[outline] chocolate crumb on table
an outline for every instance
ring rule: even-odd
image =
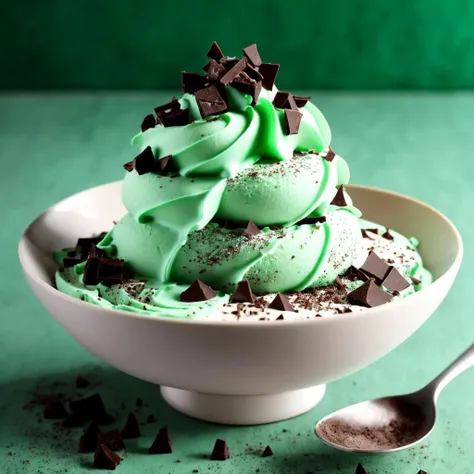
[[[123,438],[128,439],[136,438],[140,437],[140,430],[138,421],[134,413],[129,413],[126,423],[124,427],[121,432]]]
[[[226,460],[230,458],[230,454],[229,450],[225,441],[221,439],[217,439],[215,443],[213,451],[211,455],[211,460],[215,460],[222,461]]]
[[[94,455],[94,467],[101,469],[114,470],[119,465],[122,460],[122,458],[109,449],[106,445],[100,445],[97,449]]]

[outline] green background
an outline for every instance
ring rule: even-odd
[[[120,474],[191,474],[196,467],[200,474],[255,474],[258,468],[261,474],[353,474],[357,462],[362,461],[371,474],[416,474],[421,467],[431,474],[472,474],[474,470],[474,372],[469,370],[449,385],[439,400],[439,419],[434,433],[421,447],[389,456],[360,457],[334,451],[316,440],[311,430],[316,422],[331,411],[366,398],[414,390],[432,378],[473,341],[473,309],[469,299],[474,285],[474,261],[472,209],[474,94],[340,93],[308,91],[332,125],[334,149],[349,161],[353,182],[383,187],[420,198],[448,215],[458,227],[466,243],[465,258],[458,279],[441,307],[416,334],[389,355],[357,373],[329,385],[324,401],[306,415],[285,422],[257,427],[226,427],[189,419],[163,404],[156,387],[121,373],[103,363],[81,348],[48,314],[30,292],[21,272],[16,252],[17,242],[28,223],[47,207],[79,190],[124,177],[122,166],[134,153],[129,141],[147,110],[170,97],[166,94],[99,94],[11,95],[0,97],[0,152],[3,168],[0,178],[1,225],[0,230],[0,388],[0,474],[86,474],[94,472],[90,467],[91,455],[76,454],[80,429],[67,432],[55,430],[52,422],[37,422],[40,406],[28,412],[21,407],[32,399],[35,389],[75,395],[74,379],[81,372],[102,383],[83,394],[99,391],[121,426],[136,397],[143,398],[145,406],[136,412],[142,421],[152,412],[159,423],[143,426],[144,437],[127,443],[126,458],[116,471]],[[176,452],[168,456],[150,456],[143,453],[162,425],[168,425]],[[201,457],[210,454],[216,437],[227,439],[233,458],[220,464]],[[259,458],[260,444],[270,444],[277,456],[266,459]]]
[[[0,46],[1,60],[0,89],[175,89],[179,82],[179,73],[182,69],[197,70],[205,63],[205,54],[211,42],[216,39],[228,55],[239,55],[243,46],[257,42],[265,61],[283,63],[279,81],[280,88],[395,89],[439,89],[472,88],[474,84],[474,2],[466,0],[242,0],[233,2],[213,0],[192,1],[188,0],[18,0],[14,2],[3,2],[0,14]]]

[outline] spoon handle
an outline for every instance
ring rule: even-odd
[[[447,384],[467,369],[474,365],[474,344],[473,344],[465,351],[451,364],[439,375],[423,389],[432,393],[435,403],[441,391],[447,386]]]

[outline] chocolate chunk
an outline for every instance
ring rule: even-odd
[[[415,286],[421,284],[422,281],[419,279],[414,277],[410,277],[410,278],[412,281],[412,282]]]
[[[206,82],[206,78],[197,73],[192,72],[188,72],[182,71],[181,74],[182,92],[187,93],[193,94],[197,91],[205,87]]]
[[[154,115],[153,114],[149,114],[144,117],[144,118],[141,125],[141,131],[144,132],[149,129],[154,128],[156,124],[156,120]]]
[[[274,455],[274,454],[270,446],[268,445],[267,445],[262,454],[262,457],[269,457]]]
[[[356,474],[368,474],[364,467],[359,463],[356,468],[355,473]]]
[[[241,235],[249,238],[258,234],[261,232],[259,228],[251,221],[249,221],[245,229],[242,233]]]
[[[63,419],[68,417],[68,414],[62,402],[58,400],[55,400],[45,406],[44,411],[44,418],[49,419]]]
[[[99,284],[100,281],[97,278],[98,271],[100,260],[98,257],[88,257],[86,265],[84,271],[83,277],[83,281],[84,285],[88,285],[93,286]]]
[[[364,229],[368,232],[370,232],[378,235],[378,228],[371,228],[367,229]]]
[[[347,203],[345,199],[344,192],[344,186],[340,185],[333,199],[330,204],[333,205],[343,207],[347,206]]]
[[[333,151],[331,147],[329,147],[328,151],[324,157],[325,160],[326,158],[326,161],[331,162],[333,161],[336,155],[334,151]],[[295,100],[296,102],[296,99]]]
[[[386,262],[378,257],[374,252],[370,252],[365,262],[359,269],[371,278],[372,276],[379,285],[383,280],[389,271],[390,267]]]
[[[180,298],[182,302],[197,302],[209,300],[216,297],[217,293],[210,287],[197,278],[190,286],[188,289],[181,293]]]
[[[221,439],[217,439],[214,446],[213,451],[211,455],[211,460],[215,460],[222,461],[226,460],[230,458],[230,455],[229,450],[225,441]]]
[[[94,455],[94,461],[93,463],[95,468],[101,469],[114,470],[119,465],[122,460],[122,458],[110,450],[107,446],[103,445],[99,445]]]
[[[84,453],[95,452],[97,448],[98,442],[98,438],[100,431],[98,426],[96,422],[91,422],[87,427],[84,432],[79,441],[79,453]]]
[[[76,247],[71,249],[64,249],[64,251],[67,251],[67,258],[73,259],[79,263],[86,260],[90,253],[93,246],[101,242],[107,234],[105,231],[97,236],[88,238],[80,238],[77,240]]]
[[[78,420],[82,420],[84,422],[91,421],[95,421],[100,424],[111,423],[111,417],[107,414],[100,395],[97,393],[89,397],[70,402],[69,407],[74,418]]]
[[[226,85],[230,84],[246,67],[247,65],[247,61],[246,57],[245,57],[241,59],[229,70],[226,73],[220,80],[221,84]]]
[[[230,303],[243,302],[254,303],[256,298],[252,291],[251,287],[248,280],[242,280],[237,286],[235,290],[230,299]]]
[[[124,265],[124,261],[116,258],[111,258],[105,257],[100,259],[97,274],[97,278],[103,285],[110,286],[121,283],[127,279],[127,273]]]
[[[252,101],[251,105],[253,106],[257,103],[262,87],[261,83],[241,74],[233,81],[231,85],[240,91],[251,96],[252,97]]]
[[[137,407],[141,407],[143,406],[143,402],[141,398],[137,397],[136,401],[135,403]]]
[[[285,295],[278,293],[274,299],[269,305],[268,308],[277,310],[282,311],[287,311],[296,312]]]
[[[354,266],[352,264],[346,271],[343,276],[345,278],[351,281],[355,281],[359,280],[364,281],[364,282],[368,280],[368,277],[361,271]]]
[[[80,375],[76,378],[76,388],[81,389],[87,388],[90,384],[89,380],[88,380],[84,377]]]
[[[261,66],[262,62],[262,61],[260,56],[258,52],[257,46],[256,44],[252,44],[243,49],[243,52],[246,57],[251,64],[255,67]]]
[[[227,71],[225,67],[214,59],[212,59],[202,68],[206,73],[208,77],[209,81],[214,82],[218,81],[225,75]]]
[[[272,91],[280,66],[279,64],[262,63],[259,68],[259,72],[263,77],[262,84],[265,89]]]
[[[247,64],[247,66],[242,74],[244,73],[248,75],[251,79],[253,79],[258,82],[260,82],[264,79],[263,78],[262,74],[249,64]]]
[[[125,439],[129,439],[136,438],[140,437],[140,430],[138,421],[136,417],[133,413],[129,413],[126,423],[124,427],[121,432],[122,437]]]
[[[381,289],[370,279],[361,286],[348,294],[349,301],[353,304],[370,308],[373,307],[385,304],[393,297]]]
[[[217,61],[225,57],[222,51],[218,45],[217,42],[214,41],[206,55],[208,57]]]
[[[394,238],[390,232],[388,228],[387,228],[385,232],[382,235],[382,237],[388,240],[393,241],[394,239]]]
[[[423,470],[419,470],[417,474],[429,474],[427,472]]]
[[[147,146],[144,150],[135,157],[133,161],[133,166],[137,173],[141,175],[151,172],[155,169],[155,162],[154,155],[150,146]]]
[[[361,233],[363,238],[367,238],[368,239],[373,240],[367,233],[365,229],[361,229]]]
[[[157,163],[158,170],[164,175],[172,171],[175,171],[175,169],[172,155],[168,155],[158,160]]]
[[[161,115],[162,114],[168,112],[180,110],[181,107],[179,101],[175,98],[177,97],[173,96],[171,101],[170,102],[154,108],[154,110],[157,116]]]
[[[281,315],[280,315],[275,319],[278,320],[284,320],[284,317],[282,313]]]
[[[298,133],[302,115],[299,111],[295,110],[291,110],[285,109],[286,132],[287,135],[292,135]]]
[[[410,286],[409,282],[404,279],[404,278],[395,267],[390,267],[389,271],[385,276],[382,282],[383,286],[388,290],[393,293],[394,292],[400,292]]]
[[[121,433],[116,429],[103,433],[98,434],[98,443],[106,446],[113,451],[118,451],[124,449],[125,445]]]
[[[214,84],[194,93],[202,119],[212,115],[222,114],[228,110],[228,106],[220,94],[216,86]]]
[[[183,126],[189,124],[189,109],[181,109],[181,106],[178,100],[174,96],[171,102],[155,108],[155,112],[157,117],[157,124],[161,124],[165,127],[176,126]]]
[[[300,107],[304,107],[311,98],[310,96],[293,96],[297,106]]]
[[[127,172],[132,172],[134,168],[134,160],[133,160],[124,164],[123,167]]]
[[[153,415],[149,415],[147,418],[146,423],[155,423],[157,421],[155,417]]]
[[[275,108],[286,109],[298,110],[298,108],[294,99],[291,93],[285,92],[277,92],[277,93],[274,98],[272,104],[273,104]]]
[[[171,439],[167,427],[165,427],[160,430],[148,451],[151,454],[169,454],[173,452]]]
[[[226,71],[228,71],[234,67],[238,62],[239,64],[240,59],[236,57],[230,57],[226,56],[219,60],[219,63],[223,65],[225,67]]]

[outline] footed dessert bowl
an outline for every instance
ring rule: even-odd
[[[58,268],[53,257],[53,251],[74,245],[78,237],[98,234],[123,217],[126,212],[121,200],[122,182],[114,182],[90,189],[63,200],[42,213],[26,230],[19,243],[19,257],[29,285],[41,303],[65,329],[84,347],[111,365],[129,374],[161,386],[161,394],[170,405],[187,415],[219,423],[234,424],[262,424],[292,417],[312,409],[323,397],[326,383],[349,374],[373,362],[400,344],[422,325],[441,303],[452,285],[460,266],[463,250],[460,235],[452,223],[435,209],[411,198],[383,190],[359,186],[346,186],[354,202],[363,213],[364,217],[406,235],[415,235],[421,243],[419,250],[425,264],[433,276],[433,283],[420,291],[387,304],[352,313],[336,314],[321,318],[297,320],[243,321],[186,320],[139,314],[93,305],[62,293],[55,288],[54,275]]]

